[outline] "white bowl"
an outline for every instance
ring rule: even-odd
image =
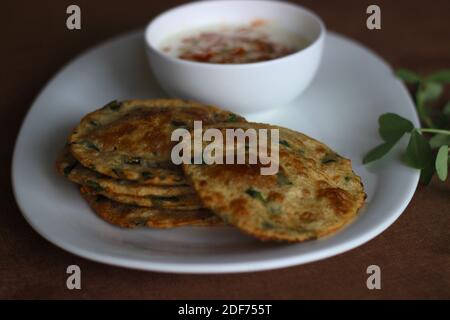
[[[208,104],[213,104],[238,113],[252,113],[262,110],[276,108],[286,105],[302,93],[311,82],[318,68],[322,53],[326,29],[320,18],[312,12],[297,5],[276,1],[248,0],[221,0],[219,1],[203,1],[180,6],[163,13],[150,22],[146,29],[145,36],[148,58],[153,72],[163,89],[172,96],[195,100]],[[176,58],[164,53],[160,48],[162,41],[179,32],[224,23],[237,25],[247,24],[256,19],[268,20],[286,31],[298,34],[311,42],[307,47],[285,57],[262,62],[239,64],[218,64],[189,61]]]

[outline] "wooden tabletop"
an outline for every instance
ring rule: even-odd
[[[0,127],[1,156],[0,249],[0,298],[137,298],[160,299],[204,298],[245,299],[365,298],[450,298],[450,184],[434,181],[427,187],[419,186],[408,208],[390,228],[371,241],[349,252],[321,261],[299,266],[264,272],[224,275],[179,275],[137,271],[103,265],[80,258],[58,248],[46,241],[29,226],[19,211],[12,192],[10,177],[11,157],[14,145],[22,120],[33,100],[46,83],[63,65],[88,48],[112,36],[143,26],[154,16],[165,9],[177,5],[180,1],[165,1],[129,0],[125,2],[100,0],[94,1],[45,1],[7,1],[2,3],[0,13],[0,32],[2,41],[0,83],[0,112],[2,123]],[[449,22],[450,0],[421,1],[306,0],[298,2],[318,13],[324,20],[328,28],[355,39],[375,51],[395,67],[407,67],[424,73],[450,66],[450,27]],[[80,5],[82,14],[82,30],[70,32],[66,27],[66,7],[73,3]],[[82,290],[68,290],[66,286],[66,267],[73,264],[80,265],[82,272]],[[370,31],[366,27],[366,7],[371,4],[378,4],[381,9],[382,29]],[[368,290],[366,286],[366,268],[373,263],[381,267],[381,290]]]

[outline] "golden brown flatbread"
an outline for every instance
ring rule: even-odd
[[[279,150],[279,172],[275,175],[261,175],[260,169],[263,165],[199,164],[183,165],[184,170],[204,205],[228,223],[251,235],[263,240],[299,242],[324,236],[342,227],[351,221],[364,203],[365,195],[360,177],[353,173],[350,160],[343,158],[325,145],[303,134],[281,127],[255,123],[233,123],[205,126],[204,131],[210,127],[220,129],[225,137],[225,130],[231,128],[278,129],[280,137]]]

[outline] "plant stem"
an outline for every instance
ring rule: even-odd
[[[448,130],[439,129],[427,128],[418,128],[417,131],[424,133],[434,133],[439,134],[450,135],[450,131]]]
[[[422,78],[419,83],[416,91],[415,98],[416,106],[419,117],[425,124],[427,126],[431,128],[434,128],[435,126],[427,110],[425,105],[426,101],[423,95],[423,91],[425,86],[425,82]]]

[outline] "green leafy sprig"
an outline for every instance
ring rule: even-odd
[[[443,70],[432,74],[426,77],[423,77],[412,71],[405,69],[400,69],[396,71],[396,75],[406,83],[416,85],[417,89],[415,95],[415,101],[418,113],[420,118],[427,127],[434,128],[438,127],[434,122],[427,109],[425,108],[427,103],[437,100],[442,95],[444,84],[450,84],[450,70]],[[443,115],[449,117],[450,115],[450,101],[448,102],[443,111]]]
[[[409,166],[421,170],[421,181],[427,185],[436,171],[439,180],[446,181],[448,174],[450,136],[450,130],[444,129],[441,124],[448,125],[450,122],[450,100],[444,107],[439,117],[439,125],[434,122],[426,107],[427,103],[434,101],[440,98],[443,91],[443,85],[450,83],[450,70],[445,70],[434,73],[426,77],[422,77],[416,73],[405,69],[401,69],[396,72],[396,75],[407,83],[416,84],[417,88],[415,95],[415,99],[418,115],[427,128],[415,128],[413,124],[408,120],[394,113],[385,113],[379,117],[379,133],[384,142],[377,146],[367,153],[363,160],[364,164],[372,162],[381,158],[389,152],[405,134],[410,134],[409,142],[404,155],[404,162]],[[424,134],[432,134],[431,139],[427,139]],[[435,149],[438,149],[436,156]]]

